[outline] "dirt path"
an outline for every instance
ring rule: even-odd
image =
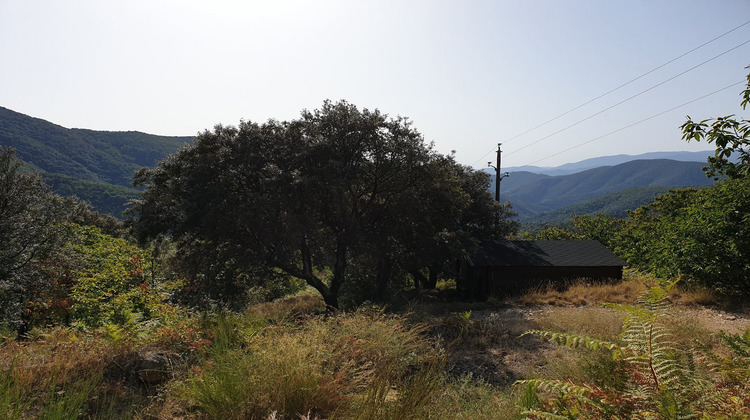
[[[750,313],[746,312],[726,312],[709,308],[678,308],[677,310],[694,319],[703,327],[708,330],[714,332],[722,331],[733,334],[741,334],[750,327]]]
[[[600,307],[564,307],[538,306],[532,307],[510,305],[503,308],[479,310],[471,313],[471,322],[462,333],[461,345],[453,350],[447,368],[456,376],[470,376],[500,387],[508,386],[519,379],[534,377],[562,377],[566,375],[565,369],[576,369],[576,356],[572,350],[552,344],[533,335],[520,336],[527,330],[534,329],[571,331],[577,334],[609,340],[615,339],[620,332],[623,316],[621,311]],[[750,312],[731,313],[709,308],[678,307],[671,309],[671,316],[666,319],[685,336],[698,338],[721,331],[734,334],[741,334],[750,327]]]

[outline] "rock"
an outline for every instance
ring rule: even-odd
[[[151,352],[142,354],[140,360],[137,360],[135,365],[138,378],[143,382],[150,385],[158,384],[166,381],[170,379],[172,370],[172,363],[170,359],[169,354],[160,352]]]
[[[133,385],[138,384],[150,386],[159,384],[168,381],[172,376],[174,361],[180,358],[174,353],[159,351],[147,351],[145,352],[133,352],[117,357],[105,370],[105,376],[111,380],[131,382]]]

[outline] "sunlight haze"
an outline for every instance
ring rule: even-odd
[[[193,135],[217,124],[236,125],[241,120],[260,122],[298,118],[301,110],[319,108],[325,99],[349,101],[361,108],[378,109],[387,114],[409,117],[418,131],[444,155],[455,149],[458,162],[480,168],[493,158],[497,142],[503,142],[503,165],[553,166],[597,156],[679,150],[708,150],[711,145],[682,142],[679,127],[688,115],[698,120],[728,114],[748,115],[740,106],[740,93],[750,62],[750,2],[743,0],[695,1],[259,1],[0,1],[0,106],[70,128],[122,131],[133,130],[162,135]],[[739,28],[617,90],[532,131],[525,132],[631,80],[739,26]],[[656,115],[723,88],[727,89],[661,115]]]

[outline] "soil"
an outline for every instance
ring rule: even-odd
[[[547,342],[534,335],[521,335],[526,331],[532,329],[546,329],[545,325],[568,312],[575,311],[575,308],[568,307],[508,305],[500,308],[478,310],[471,313],[472,322],[462,333],[463,337],[452,351],[447,367],[448,371],[455,376],[481,380],[496,386],[505,387],[512,385],[516,380],[533,377],[557,376],[566,372],[551,372],[567,363],[555,363],[557,359],[569,357],[571,361],[574,356],[569,349]],[[733,334],[742,333],[750,327],[750,311],[740,312],[727,312],[715,309],[699,307],[672,307],[674,318],[700,332],[705,331],[716,334],[720,331]],[[594,318],[614,317],[618,315],[614,309],[598,307],[586,307],[586,316]],[[590,336],[598,337],[595,333]]]

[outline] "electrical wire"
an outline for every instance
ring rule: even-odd
[[[684,103],[635,122],[623,127],[584,142],[534,161],[524,165],[516,167],[517,169],[531,166],[542,161],[559,155],[614,134],[625,130],[675,110],[713,95],[747,82],[746,80],[742,80],[707,94]]]
[[[750,39],[740,44],[713,57],[698,64],[682,72],[646,89],[610,106],[574,123],[524,146],[508,153],[507,156],[525,149],[551,137],[578,125],[620,105],[669,82],[728,53],[749,43],[750,43]]]
[[[569,110],[562,113],[555,117],[533,127],[504,141],[506,143],[537,129],[566,115],[610,94],[674,62],[719,39],[749,24],[750,20],[729,30],[678,56],[652,69],[632,79]],[[481,161],[485,159],[487,155],[495,151],[494,148],[487,152],[471,166],[475,166]]]

